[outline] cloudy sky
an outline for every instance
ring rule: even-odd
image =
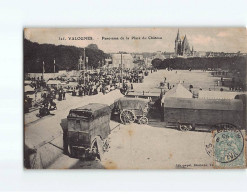
[[[80,47],[84,47],[92,43],[97,44],[99,48],[105,52],[117,52],[121,51],[132,52],[152,52],[161,51],[174,52],[174,42],[177,34],[178,28],[103,28],[99,29],[95,28],[85,29],[79,29],[65,28],[61,29],[53,28],[48,29],[36,28],[29,28],[24,30],[24,34],[25,38],[33,42],[37,42],[41,44],[46,43],[58,45],[71,45]],[[190,46],[193,46],[195,51],[204,51],[227,52],[247,52],[247,34],[245,28],[179,28],[181,39],[186,33]],[[94,40],[69,40],[69,37],[92,37]],[[102,40],[102,37],[109,38],[118,38],[119,40]],[[163,39],[149,39],[150,35],[152,37],[160,37]],[[132,37],[140,37],[140,40],[132,39]],[[63,37],[67,40],[59,40],[59,37]],[[125,40],[120,40],[121,36]],[[130,38],[127,41],[126,37]],[[147,39],[142,39],[144,37]]]

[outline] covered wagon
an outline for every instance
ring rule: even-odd
[[[148,124],[148,120],[147,116],[149,108],[149,100],[140,98],[130,98],[124,97],[115,101],[113,111],[115,115],[119,115],[119,117],[120,121],[124,124],[128,123],[132,123],[136,121],[137,121],[141,124]]]
[[[73,157],[80,157],[84,158],[91,157],[96,157],[100,159],[100,155],[106,150],[108,145],[107,138],[110,133],[110,122],[111,110],[109,106],[105,104],[92,103],[85,106],[70,110],[69,114],[67,117],[68,127],[66,132],[64,132],[65,138],[65,147],[69,155]]]
[[[204,99],[184,98],[180,98],[170,97],[166,98],[162,106],[163,112],[163,119],[165,123],[165,126],[177,126],[180,130],[185,131],[195,129],[195,128],[200,129],[208,129],[218,124],[224,124],[228,125],[228,127],[232,126],[240,128],[244,125],[243,118],[244,114],[243,101],[239,99]]]

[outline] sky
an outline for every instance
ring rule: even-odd
[[[85,47],[89,44],[96,44],[102,50],[107,53],[115,53],[120,51],[131,52],[155,52],[160,51],[165,52],[174,52],[175,37],[177,36],[178,28],[91,28],[87,29],[77,28],[61,28],[63,29],[55,28],[26,28],[24,31],[24,37],[30,41],[42,44],[46,43],[58,45],[70,45],[80,47]],[[247,33],[246,28],[179,28],[180,36],[182,38],[186,35],[190,45],[196,51],[230,52],[239,52],[247,53]],[[69,40],[69,37],[92,37],[92,40]],[[118,40],[102,40],[103,36],[105,38],[118,38]],[[149,37],[159,37],[163,39],[149,39]],[[67,40],[60,40],[58,39],[63,37]],[[140,39],[133,39],[133,37],[140,37]],[[122,36],[125,40],[119,40]],[[126,39],[127,36],[130,39]]]

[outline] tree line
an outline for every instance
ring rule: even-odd
[[[186,70],[192,69],[193,70],[209,70],[207,69],[214,70],[220,69],[225,70],[227,70],[231,72],[239,72],[244,77],[246,77],[247,56],[235,56],[233,57],[221,57],[205,58],[201,57],[201,58],[197,57],[191,58],[174,58],[161,60],[156,58],[157,59],[152,60],[152,66],[159,69],[164,69],[168,68]]]
[[[83,60],[84,54],[83,48],[73,46],[69,46],[59,45],[58,46],[51,44],[40,44],[24,39],[24,72],[41,73],[43,69],[43,61],[44,63],[45,73],[54,72],[54,58],[55,60],[55,71],[57,72],[60,70],[76,70],[78,67],[79,58],[81,55]],[[89,45],[86,49],[85,53],[88,58],[88,65],[89,69],[94,68],[98,68],[104,65],[106,59],[110,55],[106,54],[95,45]]]
[[[230,70],[237,69],[240,71],[245,69],[246,71],[246,56],[235,56],[233,57],[225,57],[201,58],[197,57],[191,58],[174,58],[161,60],[156,58],[157,59],[152,60],[152,64],[155,68],[162,69],[169,68],[186,70],[191,68],[192,69],[216,69],[218,68]]]

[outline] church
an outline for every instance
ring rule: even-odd
[[[183,39],[183,40],[180,38],[179,29],[175,40],[175,55],[178,56],[189,56],[193,55],[194,51],[193,50],[193,46],[191,50],[189,44],[187,37],[186,38],[186,34]]]

